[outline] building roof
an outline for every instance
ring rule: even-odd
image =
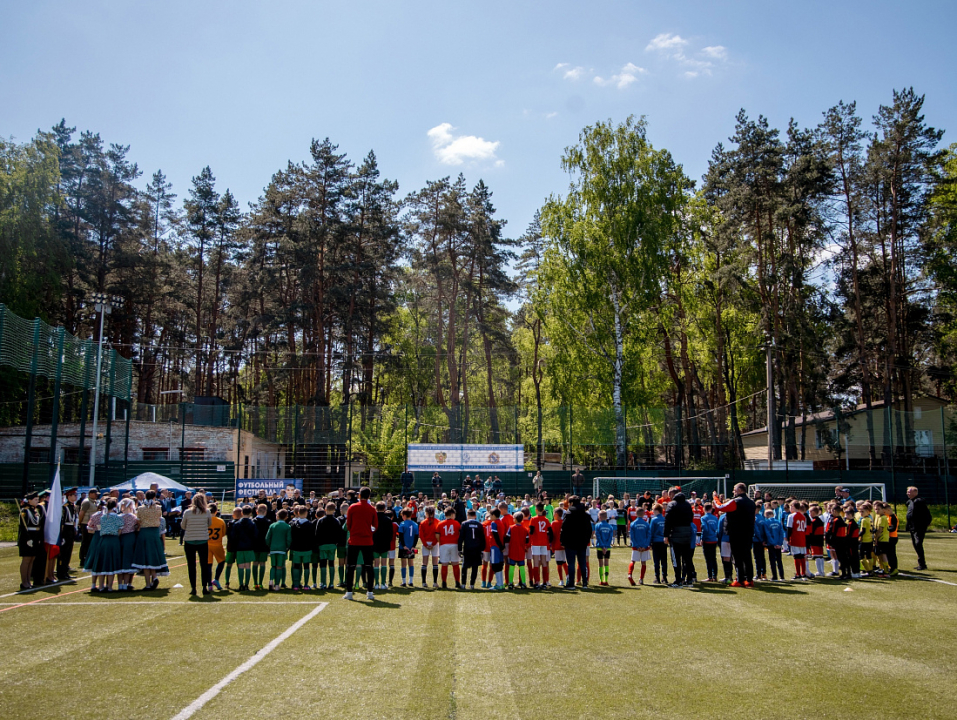
[[[801,427],[806,423],[811,425],[831,421],[835,418],[833,409],[829,409],[795,418],[795,427]],[[915,402],[922,400],[928,400],[937,405],[944,406],[949,404],[947,400],[936,396],[923,396],[919,398],[915,398]],[[845,418],[864,412],[867,408],[866,404],[858,404],[854,410],[844,410],[843,414]],[[767,426],[740,434],[743,438],[756,435],[767,434]],[[883,400],[871,402],[871,410],[884,408],[885,404]],[[903,401],[897,400],[892,403],[892,406],[900,405]]]

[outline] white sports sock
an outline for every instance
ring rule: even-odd
[[[832,569],[833,573],[838,571],[838,562],[835,558],[831,560]]]
[[[817,566],[818,575],[824,575],[824,558],[814,558],[814,562]]]

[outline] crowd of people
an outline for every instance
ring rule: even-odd
[[[322,498],[290,488],[277,495],[239,498],[226,519],[203,491],[177,499],[159,490],[100,496],[94,489],[76,508],[76,487],[65,492],[59,553],[55,561],[43,549],[44,504],[50,500],[32,493],[25,499],[20,522],[21,590],[36,584],[34,567],[42,567],[39,584],[70,579],[73,543],[80,538],[80,566],[93,577],[92,592],[132,591],[134,575],[144,576],[143,590],[155,589],[169,570],[163,545],[167,534],[184,545],[191,594],[220,591],[321,591],[339,587],[348,600],[361,585],[368,597],[394,586],[398,565],[399,588],[430,587],[463,589],[550,588],[553,566],[558,587],[590,586],[592,551],[597,561],[598,586],[611,585],[611,551],[624,546],[631,550],[626,582],[643,586],[650,564],[656,584],[691,588],[698,580],[693,554],[701,547],[709,583],[722,581],[734,587],[753,587],[755,582],[786,580],[783,556],[789,555],[794,564],[794,582],[824,577],[855,578],[897,575],[898,518],[892,505],[879,501],[853,501],[838,487],[834,499],[823,504],[794,498],[747,497],[746,486],[738,483],[731,498],[686,496],[678,485],[659,495],[600,499],[569,494],[556,503],[543,492],[519,499],[473,490],[383,496],[374,503],[369,488],[336,491]],[[922,545],[931,514],[915,488],[908,488],[908,522],[920,569],[926,569]]]

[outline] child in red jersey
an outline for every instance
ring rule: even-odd
[[[439,551],[438,522],[435,517],[435,509],[428,505],[425,509],[425,518],[419,525],[419,538],[422,543],[422,562],[421,571],[423,588],[428,587],[427,580],[427,571],[430,557],[432,558],[433,588],[438,588],[438,571]]]
[[[439,540],[439,553],[441,566],[442,588],[447,589],[448,568],[451,564],[455,583],[455,589],[461,589],[460,574],[460,558],[458,545],[460,530],[460,524],[454,518],[454,513],[449,512],[447,519],[439,522],[437,527]]]
[[[551,524],[553,536],[551,548],[555,560],[560,584],[564,584],[565,580],[566,566],[566,560],[565,551],[561,541],[561,529],[563,521],[564,511],[561,507],[554,510],[554,519]]]
[[[528,531],[522,523],[524,513],[516,512],[514,516],[515,521],[506,533],[506,541],[508,545],[508,585],[509,589],[514,589],[514,567],[519,567],[519,588],[527,588],[525,570],[526,549],[528,545]]]
[[[553,531],[551,525],[545,513],[545,506],[543,502],[539,502],[536,506],[536,515],[529,521],[529,540],[532,564],[530,570],[532,585],[538,589],[548,588],[549,574],[550,545],[553,539]]]
[[[806,580],[807,572],[806,559],[807,555],[806,542],[807,518],[803,511],[803,505],[798,501],[791,503],[791,513],[788,517],[786,531],[791,554],[795,564],[795,575],[794,580]]]

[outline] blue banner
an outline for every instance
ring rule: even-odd
[[[258,495],[260,490],[265,490],[267,496],[271,495],[276,496],[283,490],[290,488],[294,488],[301,491],[303,487],[303,479],[267,479],[259,478],[257,479],[237,479],[236,484],[236,498],[250,497],[254,497]]]

